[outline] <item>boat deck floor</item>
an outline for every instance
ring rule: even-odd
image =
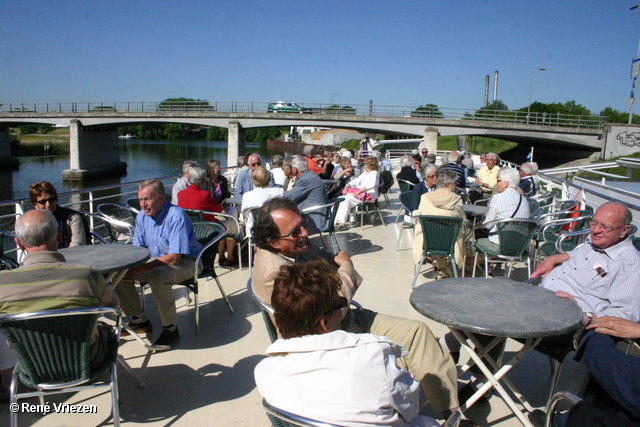
[[[195,334],[193,306],[186,306],[183,288],[175,287],[178,309],[178,323],[182,337],[172,350],[153,354],[144,370],[140,369],[146,354],[145,349],[130,337],[124,338],[119,351],[147,384],[139,389],[135,379],[119,366],[120,416],[123,425],[169,426],[270,426],[261,404],[261,397],[255,385],[253,371],[270,342],[261,315],[245,289],[249,270],[216,269],[234,307],[234,313],[230,313],[213,281],[200,284],[200,330]],[[399,207],[398,190],[395,186],[390,192],[391,208],[383,209],[384,227],[378,217],[372,227],[373,214],[367,217],[363,228],[357,226],[337,234],[340,244],[352,257],[356,268],[365,280],[356,295],[356,300],[365,307],[382,313],[425,321],[437,337],[448,332],[447,328],[420,315],[409,304],[410,286],[413,276],[411,245],[413,241],[412,230],[405,230],[399,250],[395,250],[400,224],[394,224]],[[23,426],[112,425],[110,395],[103,391],[84,391],[79,393],[51,396],[46,401],[79,405],[97,405],[97,414],[50,414],[19,413],[19,424]],[[548,359],[533,350],[508,375],[534,407],[544,407],[550,382],[550,365]],[[481,426],[516,426],[520,424],[498,395],[494,395],[489,402],[475,405],[465,414]],[[581,367],[574,362],[564,370],[559,389],[576,391],[579,386]],[[152,295],[147,290],[146,297],[148,315],[156,328],[152,342],[161,327]],[[0,425],[9,425],[9,404],[0,406]],[[518,264],[511,278],[526,279],[526,264]],[[434,280],[435,271],[427,270],[419,279],[418,284]],[[509,341],[506,354],[520,346],[516,343]],[[437,416],[428,406],[422,413]],[[37,399],[26,399],[27,403],[38,404]]]

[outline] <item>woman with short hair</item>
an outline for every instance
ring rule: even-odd
[[[80,213],[72,209],[57,205],[58,197],[57,192],[54,186],[50,182],[43,181],[31,184],[29,193],[32,204],[37,209],[50,211],[56,219],[61,230],[61,240],[57,248],[65,248],[85,245],[91,243],[91,237],[88,225]]]

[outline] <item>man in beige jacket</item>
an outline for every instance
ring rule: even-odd
[[[274,281],[282,265],[324,259],[333,264],[341,279],[340,293],[350,302],[363,278],[356,272],[349,256],[344,252],[335,255],[315,247],[309,241],[304,219],[294,202],[281,196],[267,201],[256,216],[253,229],[254,242],[258,247],[252,276],[254,292],[263,302],[270,304]],[[369,310],[357,308],[345,308],[346,315],[340,326],[342,330],[355,333],[370,333],[386,337],[408,349],[411,354],[397,360],[400,367],[414,374],[433,409],[440,411],[452,410],[458,407],[456,371],[453,362],[448,354],[442,350],[432,333],[424,323],[380,314]]]

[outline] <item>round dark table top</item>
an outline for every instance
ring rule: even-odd
[[[418,312],[435,321],[450,327],[480,334],[517,338],[533,338],[560,335],[576,329],[582,324],[583,312],[576,303],[566,298],[557,297],[554,292],[537,286],[522,283],[506,278],[487,279],[483,278],[452,278],[427,283],[415,288],[410,297],[410,303]]]
[[[464,213],[475,216],[480,216],[485,215],[488,213],[489,207],[487,206],[478,205],[464,204],[462,209],[466,212]]]
[[[150,257],[150,253],[148,249],[143,247],[126,244],[99,244],[95,245],[79,246],[71,248],[59,249],[58,252],[63,255],[69,264],[92,266],[99,270],[101,274],[105,275],[130,268],[145,263]]]

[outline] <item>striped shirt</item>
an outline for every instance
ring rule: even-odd
[[[514,189],[508,187],[506,190],[493,196],[490,201],[489,210],[485,218],[485,223],[491,221],[512,218],[530,218],[529,202]],[[499,239],[496,227],[494,226],[489,229],[489,240],[494,243],[499,244]]]
[[[568,253],[570,257],[567,261],[557,266],[543,279],[541,286],[552,291],[564,291],[575,297],[578,304],[584,312],[592,312],[599,316],[605,315],[618,317],[636,322],[640,320],[640,255],[628,238],[617,244],[604,250],[594,248],[589,241]],[[599,266],[600,270],[596,271]]]
[[[460,188],[466,187],[466,179],[464,169],[458,165],[454,162],[450,162],[441,166],[439,170],[448,170],[452,171],[458,175],[458,179],[456,185]]]

